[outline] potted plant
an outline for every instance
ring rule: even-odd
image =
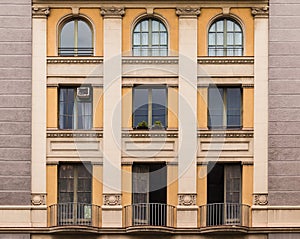
[[[164,128],[161,121],[157,120],[156,122],[155,120],[153,127],[152,125],[152,129],[157,130],[162,130]]]
[[[148,123],[146,121],[143,121],[139,122],[136,128],[137,129],[141,129],[148,130],[149,128],[148,127]]]

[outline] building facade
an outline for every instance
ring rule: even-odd
[[[265,239],[298,238],[300,225],[297,151],[297,88],[292,83],[297,82],[297,31],[292,29],[286,33],[286,25],[294,19],[283,15],[292,7],[296,20],[298,4],[264,0],[216,1],[81,1],[35,0],[31,3],[21,0],[14,4],[2,3],[6,7],[13,7],[19,10],[10,15],[3,13],[7,33],[1,36],[1,53],[6,60],[1,61],[5,90],[1,95],[2,126],[1,135],[5,143],[1,144],[2,182],[0,208],[0,238],[64,239],[73,238],[133,238],[162,236],[168,238],[230,238]],[[294,36],[288,39],[288,33]]]

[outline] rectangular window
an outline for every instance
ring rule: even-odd
[[[90,87],[60,87],[59,92],[59,129],[82,129],[87,130],[92,128],[92,91]]]
[[[145,85],[139,86],[134,87],[133,92],[133,127],[139,127],[144,121],[149,128],[158,126],[165,127],[167,126],[167,88],[164,86],[160,86]]]
[[[210,87],[208,94],[208,127],[212,129],[217,128],[215,129],[230,128],[241,128],[242,102],[242,92],[240,87]]]

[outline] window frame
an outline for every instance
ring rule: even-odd
[[[207,113],[208,120],[207,121],[207,125],[210,130],[220,130],[224,129],[229,130],[238,130],[242,129],[243,125],[243,88],[239,85],[236,86],[232,85],[229,86],[225,85],[219,85],[215,86],[209,86],[208,89],[208,94]],[[240,124],[236,126],[228,126],[228,107],[227,103],[228,89],[233,89],[235,88],[240,90],[240,99],[239,118]],[[221,89],[223,90],[222,101],[222,125],[214,125],[212,124],[210,115],[211,115],[210,111],[212,111],[211,107],[210,106],[210,90],[212,89]]]
[[[166,23],[162,19],[155,17],[142,17],[144,18],[138,20],[134,25],[131,35],[132,53],[133,56],[141,56],[150,57],[154,56],[161,57],[168,56],[169,54],[169,32]],[[147,38],[148,44],[143,46],[142,41],[142,36],[143,32],[147,34]],[[153,44],[153,33],[158,33],[159,38],[158,39],[158,44]],[[152,30],[152,22],[154,21],[158,22],[158,31],[156,31]],[[138,34],[138,32],[140,36],[140,40],[139,44],[135,44],[135,34]],[[147,31],[143,31],[141,25],[141,24],[147,21],[147,26],[148,30]],[[166,44],[161,44],[161,34],[165,34],[166,40]],[[136,32],[136,28],[140,25],[140,30]],[[160,29],[160,25],[161,23],[164,28],[163,30]],[[143,49],[146,49],[145,54],[143,54]],[[155,49],[157,49],[158,54],[155,54]],[[137,54],[135,52],[136,50]]]
[[[216,57],[220,56],[221,57],[231,57],[244,56],[244,38],[245,36],[243,28],[241,23],[235,19],[231,17],[222,17],[216,19],[210,24],[208,29],[207,32],[207,51],[208,56]],[[227,37],[229,33],[233,33],[233,44],[228,45],[227,42]],[[223,43],[222,45],[218,45],[217,42],[217,35],[219,34],[222,33]],[[241,34],[241,44],[235,44],[236,34]],[[231,31],[227,30],[227,22],[229,21],[233,23],[233,30]],[[217,24],[218,22],[222,22],[222,26],[223,30],[218,32],[217,28]],[[214,40],[215,44],[210,44],[210,35],[214,33]],[[240,29],[239,31],[235,30],[236,25]],[[229,54],[228,52],[231,48],[232,53],[234,54]],[[211,30],[213,26],[215,27],[215,31],[211,31]],[[238,54],[237,55],[236,51],[240,51],[242,53]],[[209,53],[212,49],[213,54]],[[217,54],[222,51],[222,54]]]
[[[94,41],[95,43],[94,34],[94,28],[90,20],[85,18],[81,16],[77,17],[69,17],[60,22],[57,34],[58,34],[58,45],[57,52],[58,56],[66,57],[70,57],[75,56],[75,57],[86,56],[94,56]],[[91,42],[90,47],[78,47],[78,22],[80,21],[84,22],[89,29],[90,29],[91,37]],[[73,38],[74,42],[74,46],[72,47],[61,47],[61,35],[64,27],[70,22],[74,22],[74,34]],[[65,49],[65,51],[69,51],[69,53],[61,53],[61,49]],[[81,53],[80,54],[79,49],[83,49]]]
[[[73,86],[75,85],[60,85],[58,88],[58,98],[57,102],[58,106],[58,118],[57,116],[58,122],[58,129],[61,130],[92,130],[93,128],[93,118],[94,114],[93,109],[93,87],[90,85],[79,86],[79,85]],[[88,87],[90,90],[89,94],[90,94],[89,98],[83,99],[82,98],[79,102],[83,102],[90,103],[91,114],[89,115],[81,115],[86,117],[88,116],[90,117],[89,128],[78,128],[78,123],[80,115],[78,114],[78,100],[75,100],[78,98],[77,93],[77,88],[79,88],[80,87]],[[62,127],[61,124],[61,119],[65,114],[61,115],[61,103],[63,104],[64,101],[61,101],[61,89],[65,89],[69,90],[73,89],[74,93],[73,102],[74,103],[73,108],[72,114],[66,114],[70,117],[72,117],[72,120],[71,127],[67,126]],[[75,111],[74,113],[74,109],[75,107]]]
[[[147,116],[148,120],[147,121],[148,129],[155,129],[155,122],[154,121],[152,125],[153,117],[152,105],[153,103],[153,95],[152,90],[155,89],[163,89],[165,92],[165,112],[164,117],[165,125],[161,125],[160,129],[166,129],[168,124],[168,90],[166,85],[162,84],[161,85],[157,84],[153,85],[149,84],[145,85],[135,85],[132,89],[132,110],[133,108],[132,117],[132,125],[133,129],[138,129],[138,121],[136,126],[135,123],[135,94],[136,89],[144,89],[148,90],[148,102],[148,109]]]

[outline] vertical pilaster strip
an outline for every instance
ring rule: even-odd
[[[121,132],[122,118],[121,116],[122,106],[121,102],[122,98],[122,67],[121,63],[122,45],[122,17],[125,12],[123,8],[101,8],[101,14],[104,19],[104,84],[103,88],[104,100],[103,142],[103,193],[104,205],[102,209],[103,210],[102,227],[122,227],[121,194]]]
[[[47,46],[46,35],[46,31],[47,17],[50,12],[48,8],[41,8],[33,7],[32,11],[33,15],[32,24],[32,47],[33,45],[32,54],[32,152],[32,178],[31,176],[32,181],[31,185],[32,189],[32,204],[37,206],[46,204],[46,127],[46,96],[47,98],[46,89],[46,50]],[[45,226],[46,224],[46,217],[45,219]]]
[[[254,25],[255,29],[254,36],[254,148],[254,198],[263,198],[265,201],[268,193],[268,7],[264,8],[258,8],[252,9],[252,13],[254,16]]]
[[[179,179],[178,186],[178,208],[177,227],[197,227],[196,194],[197,156],[196,158],[197,150],[197,17],[200,13],[200,9],[196,8],[178,8],[176,12],[179,17],[179,102],[178,100],[179,107],[179,139],[178,162],[178,175]]]
[[[252,84],[244,84],[242,85],[243,89],[243,118],[242,116],[243,121],[242,125],[244,130],[253,130],[254,110],[254,85]]]
[[[207,129],[208,115],[207,103],[208,101],[208,86],[207,84],[205,85],[198,85],[197,105],[197,117],[198,129],[206,130]]]

